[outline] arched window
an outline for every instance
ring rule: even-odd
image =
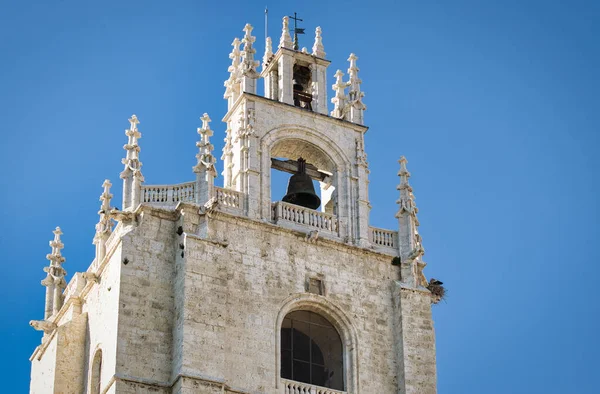
[[[300,310],[292,312],[286,315],[281,326],[281,377],[287,379],[338,390],[344,390],[343,355],[342,341],[338,332],[332,324],[325,318],[313,312]]]
[[[101,379],[102,357],[102,353],[101,349],[98,349],[95,354],[92,362],[92,366],[89,385],[90,387],[90,394],[100,394],[101,386]]]

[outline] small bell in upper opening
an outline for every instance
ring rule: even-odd
[[[283,198],[282,201],[301,206],[312,209],[316,209],[320,206],[321,201],[315,191],[312,179],[306,172],[306,161],[302,158],[298,158],[298,172],[290,177],[288,184],[287,193]]]

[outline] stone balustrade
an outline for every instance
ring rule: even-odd
[[[374,249],[381,252],[397,255],[398,253],[398,232],[396,231],[373,227],[369,227],[369,240]]]
[[[224,207],[236,209],[242,209],[243,205],[243,193],[234,190],[221,188],[222,187],[215,187],[214,189],[217,200],[220,207]]]
[[[180,202],[195,202],[196,186],[195,182],[184,183],[175,185],[154,185],[142,186],[142,202],[147,203],[161,205],[169,205],[176,204]]]
[[[285,379],[282,379],[283,393],[286,394],[344,394],[347,392],[322,387],[308,384]]]
[[[369,227],[369,239],[372,244],[375,245],[393,248],[397,248],[397,242],[398,232],[390,230],[373,227]]]
[[[334,233],[338,233],[338,222],[337,217],[331,214],[322,212],[296,205],[287,203],[282,201],[272,203],[272,220],[276,223],[287,222],[299,225],[305,227],[314,228],[320,230],[328,231]]]

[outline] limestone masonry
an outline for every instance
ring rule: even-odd
[[[43,332],[42,342],[32,353],[31,393],[146,393],[423,394],[436,394],[435,338],[430,306],[439,300],[428,291],[417,212],[404,157],[399,162],[398,231],[369,226],[368,163],[364,148],[364,106],[356,55],[349,55],[348,81],[339,69],[335,74],[333,111],[328,112],[327,82],[328,66],[320,28],[316,29],[314,47],[298,49],[289,32],[289,18],[284,16],[282,34],[275,54],[268,37],[261,68],[256,59],[251,25],[245,25],[243,40],[234,39],[224,97],[227,101],[225,146],[221,155],[223,187],[215,186],[216,174],[209,115],[202,116],[194,181],[173,185],[146,185],[142,173],[137,116],[131,116],[125,148],[122,209],[112,207],[111,182],[105,180],[95,237],[96,255],[86,272],[75,273],[67,285],[60,228],[55,229],[45,273],[46,300],[43,319],[30,322],[35,329]],[[302,189],[293,181],[283,202],[271,193],[271,169],[306,180]],[[320,209],[311,209],[301,199],[320,199]],[[264,81],[264,97],[256,94],[257,80]]]

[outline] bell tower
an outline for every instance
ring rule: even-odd
[[[274,54],[271,37],[266,39],[262,66],[257,59],[252,25],[244,25],[242,37],[233,39],[224,97],[226,101],[224,145],[220,163],[213,153],[211,118],[205,113],[198,128],[197,154],[187,183],[164,185],[146,184],[141,171],[139,119],[133,115],[126,136],[121,210],[112,206],[111,181],[104,181],[95,240],[96,252],[86,272],[76,273],[66,284],[60,229],[56,228],[47,276],[42,282],[47,292],[41,320],[33,320],[30,325],[44,334],[32,357],[31,394],[61,393],[264,394],[436,394],[435,336],[430,306],[440,300],[440,281],[426,280],[423,241],[418,231],[417,209],[405,157],[399,159],[397,229],[383,229],[369,225],[369,167],[365,150],[364,100],[356,54],[348,57],[347,79],[342,71],[330,72],[320,27],[316,27],[313,49],[295,49],[289,30],[289,17],[284,17],[278,47]],[[290,176],[285,196],[276,195],[273,185],[276,170]],[[264,84],[264,96],[256,94],[260,78]],[[327,74],[332,73],[333,83],[328,85]],[[222,164],[222,181],[216,175]],[[327,96],[328,86],[333,89],[330,100]]]
[[[244,210],[250,217],[271,221],[273,214],[285,221],[287,205],[272,201],[270,168],[296,174],[303,168],[304,174],[319,183],[323,212],[332,214],[331,224],[322,230],[323,235],[341,237],[351,243],[364,246],[368,244],[368,219],[370,207],[368,196],[368,166],[364,149],[364,133],[368,130],[363,124],[363,111],[367,108],[363,105],[355,54],[350,54],[349,82],[342,81],[343,74],[340,70],[336,73],[335,96],[332,100],[335,109],[329,115],[327,105],[327,72],[330,61],[326,60],[321,28],[317,26],[312,53],[306,49],[294,50],[289,28],[288,16],[283,18],[282,31],[277,52],[272,52],[271,39],[267,38],[260,77],[264,79],[265,97],[256,96],[255,83],[244,83],[244,78],[258,78],[254,56],[252,29],[248,24],[244,29],[243,47],[240,51],[239,39],[235,38],[230,56],[233,61],[230,71],[230,78],[225,82],[228,111],[224,119],[227,125],[226,143],[223,154],[225,187],[245,193]],[[345,93],[349,87],[349,98]]]

